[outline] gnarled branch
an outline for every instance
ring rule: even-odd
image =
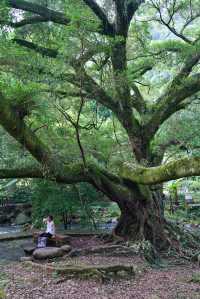
[[[184,158],[164,164],[160,166],[147,168],[129,164],[129,163],[124,164],[122,168],[121,174],[125,182],[131,181],[132,182],[147,185],[152,185],[161,183],[180,178],[184,177],[195,176],[200,175],[200,157],[194,157],[192,158]]]

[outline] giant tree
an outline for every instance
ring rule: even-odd
[[[2,39],[5,44],[1,65],[4,75],[4,82],[0,90],[0,122],[4,129],[20,143],[38,162],[34,168],[28,167],[1,169],[0,178],[42,178],[54,180],[60,183],[73,184],[86,181],[102,192],[112,201],[117,203],[121,211],[121,216],[115,231],[118,235],[135,240],[147,239],[158,247],[167,246],[170,239],[162,209],[162,182],[186,176],[199,175],[200,157],[186,157],[166,163],[162,163],[166,148],[175,140],[169,140],[155,151],[156,137],[164,122],[177,112],[188,107],[198,96],[200,89],[200,74],[198,70],[200,55],[200,34],[198,29],[200,12],[197,1],[173,1],[114,0],[108,1],[80,0],[40,1],[6,0],[2,3],[4,9],[0,20],[2,25]],[[81,131],[95,126],[94,122],[84,126],[80,122],[85,107],[97,107],[98,104],[104,107],[118,122],[125,137],[128,141],[127,146],[128,158],[124,157],[115,168],[109,168],[98,160],[91,159],[91,153],[84,148],[81,138]],[[33,93],[24,92],[24,97],[17,99],[18,95],[6,93],[5,82],[7,72],[18,78],[24,88],[31,82],[39,83],[38,91],[41,102],[45,99],[51,103],[55,112],[49,114],[56,126],[55,113],[59,113],[74,130],[74,134],[80,154],[77,161],[69,161],[50,140],[50,136],[40,132],[46,125],[42,122],[38,128],[34,127],[32,111],[34,104]],[[19,68],[18,59],[12,59],[9,54],[13,48],[24,50]],[[72,106],[77,112],[76,117],[68,112],[75,98],[78,104]],[[27,59],[27,55],[33,55],[38,63],[32,63]],[[26,74],[20,76],[19,69]],[[43,113],[38,108],[38,113]]]

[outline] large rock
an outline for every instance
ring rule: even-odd
[[[18,214],[15,220],[16,225],[22,225],[27,223],[31,221],[30,217],[29,217],[23,212],[22,212]]]
[[[33,253],[33,257],[36,259],[47,259],[56,257],[60,257],[64,255],[64,251],[60,248],[56,247],[44,247],[46,248],[42,248],[36,249]]]
[[[30,256],[26,256],[24,257],[20,257],[20,261],[23,262],[32,261],[32,257]]]
[[[32,255],[36,248],[36,245],[31,243],[29,244],[27,244],[23,245],[23,249],[26,255]]]

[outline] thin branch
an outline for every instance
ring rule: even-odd
[[[191,44],[194,42],[188,38],[180,32],[179,32],[172,26],[171,25],[172,20],[173,22],[173,18],[175,14],[179,9],[179,7],[178,5],[175,9],[176,4],[176,0],[173,3],[173,8],[171,13],[169,10],[168,8],[169,20],[167,21],[164,20],[160,6],[152,0],[151,0],[152,6],[157,10],[160,19],[153,19],[151,20],[156,21],[166,26],[170,32],[171,32],[176,36],[183,40],[184,41],[189,44]]]
[[[48,128],[48,125],[46,124],[44,124],[33,130],[34,134],[35,133],[43,128]]]

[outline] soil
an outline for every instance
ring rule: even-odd
[[[140,256],[128,257],[107,257],[99,256],[84,256],[57,261],[53,261],[56,265],[73,264],[103,265],[116,264],[130,264],[136,266],[136,277],[127,279],[113,280],[103,283],[97,280],[90,279],[86,280],[75,279],[65,280],[64,277],[59,277],[54,273],[50,273],[25,266],[25,264],[17,262],[6,264],[0,266],[0,291],[1,289],[1,281],[4,281],[5,286],[6,299],[85,299],[175,299],[200,299],[200,274],[198,265],[182,259],[167,259],[161,268],[151,268]],[[79,248],[83,248],[101,244],[102,242],[94,238],[80,238],[72,240],[73,247]]]

